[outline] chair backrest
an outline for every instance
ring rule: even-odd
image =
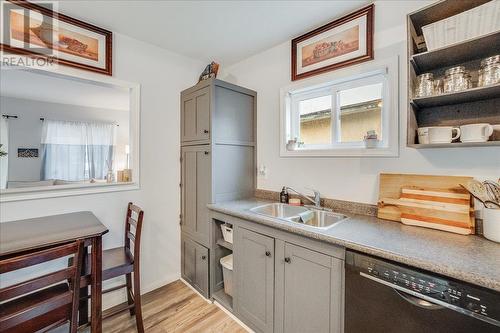
[[[15,328],[30,321],[34,322],[32,328],[42,325],[60,324],[49,321],[51,319],[37,320],[53,312],[57,309],[66,308],[66,315],[70,321],[71,332],[76,332],[78,324],[77,319],[78,311],[79,289],[83,257],[83,248],[84,244],[82,239],[68,244],[32,253],[6,259],[0,261],[0,274],[14,271],[68,256],[75,256],[71,266],[34,278],[5,287],[0,289],[0,302],[3,303],[15,299],[17,304],[14,313],[0,312],[0,332],[19,331]],[[41,291],[58,284],[65,285],[60,282],[69,283],[69,288],[61,289],[59,293],[54,292],[42,300],[34,299],[27,302],[18,302],[25,296],[34,292]]]
[[[134,265],[138,265],[139,260],[140,248],[141,234],[143,218],[144,213],[142,209],[131,202],[129,202],[128,205],[125,226],[125,247],[127,251],[129,256],[134,260]]]

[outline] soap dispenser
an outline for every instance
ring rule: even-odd
[[[289,195],[287,191],[286,187],[283,187],[281,192],[280,193],[280,202],[285,204],[288,203]]]

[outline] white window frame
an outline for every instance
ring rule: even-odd
[[[307,80],[303,80],[281,89],[280,138],[280,156],[286,157],[299,156],[315,157],[342,156],[351,157],[376,156],[397,157],[399,153],[399,60],[397,55],[387,60],[355,66]],[[382,140],[376,148],[366,148],[363,142],[339,142],[339,120],[338,91],[377,83],[383,83],[382,94]],[[332,144],[327,144],[302,146],[294,150],[288,150],[286,146],[288,140],[300,136],[300,114],[298,110],[299,101],[332,94]]]
[[[140,94],[141,86],[137,83],[124,81],[111,77],[89,73],[82,71],[64,71],[48,69],[31,68],[19,66],[15,66],[15,68],[1,70],[24,70],[60,78],[89,83],[106,87],[111,87],[128,90],[130,98],[129,123],[130,168],[132,171],[132,182],[98,183],[73,184],[63,185],[7,189],[0,190],[0,202],[6,202],[60,197],[111,192],[136,190],[140,189]]]
[[[386,74],[386,72],[381,70],[379,73],[374,73],[362,78],[351,80],[342,84],[334,85],[332,88],[332,105],[334,105],[332,112],[333,112],[334,126],[332,126],[333,147],[343,147],[347,146],[354,147],[364,147],[364,141],[354,142],[347,142],[341,143],[340,140],[341,133],[340,132],[340,116],[339,112],[340,108],[338,95],[340,91],[371,85],[382,83],[382,88],[381,95],[382,101],[387,101],[389,98],[388,80]],[[381,113],[381,124],[382,140],[380,147],[388,147],[388,141],[385,134],[389,132],[389,122],[387,121],[390,116],[390,108],[383,103]]]
[[[290,132],[290,138],[300,137],[300,111],[297,109],[301,101],[307,100],[320,97],[331,95],[332,91],[331,87],[327,86],[312,90],[299,93],[290,94],[291,119]],[[333,100],[332,102],[332,108],[333,106]]]

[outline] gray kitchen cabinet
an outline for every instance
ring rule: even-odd
[[[276,311],[275,332],[298,333],[325,333],[342,332],[342,288],[343,266],[342,260],[299,246],[276,239],[276,284],[275,299]]]
[[[255,146],[256,138],[256,92],[227,82],[215,79],[210,79],[201,82],[181,92],[181,145],[218,144],[244,146]]]
[[[234,311],[238,317],[255,330],[259,332],[273,332],[274,320],[274,238],[267,236],[239,227],[234,230],[234,251],[233,255],[234,264],[235,296],[233,302]]]
[[[181,162],[181,227],[183,231],[197,241],[204,245],[208,245],[209,239],[209,217],[207,205],[211,202],[210,198],[211,188],[211,156],[210,158],[211,148],[207,145],[193,146],[184,147],[180,150],[182,155]]]
[[[215,111],[213,115],[213,134],[215,142],[228,142],[251,143],[255,142],[255,116],[253,111],[255,106],[255,96],[235,90],[234,87],[227,85],[216,85],[214,91]]]
[[[210,214],[212,225],[212,243],[211,262],[214,267],[220,258],[228,254],[228,249],[233,250],[233,297],[228,300],[218,294],[222,289],[222,275],[215,274],[212,267],[210,286],[215,300],[222,304],[247,325],[256,332],[296,333],[340,333],[343,329],[343,288],[345,249],[284,231],[212,210]],[[218,241],[221,237],[220,225],[225,223],[233,225],[233,243],[230,247]],[[216,254],[218,250],[223,252]]]
[[[197,243],[185,235],[182,235],[181,242],[181,274],[184,280],[189,283],[205,297],[209,297],[209,250],[205,247]]]
[[[254,175],[256,172],[254,147],[234,145],[217,144],[213,146],[213,152],[212,156],[213,162],[212,172],[213,182],[213,202],[220,202],[244,198],[253,197],[255,190],[255,179]]]
[[[205,87],[203,88],[182,96],[181,99],[181,142],[190,142],[208,140],[210,136],[210,87]]]
[[[212,239],[211,225],[207,205],[220,202],[250,197],[255,192],[256,160],[255,144],[256,138],[256,93],[248,89],[216,79],[208,79],[182,91],[180,98],[181,127],[180,131],[181,153],[181,209],[180,218],[182,234],[209,249],[211,256],[210,260],[214,265],[212,275],[221,277],[222,269],[219,262],[219,255],[227,255],[227,251],[214,248],[217,239]],[[216,281],[217,288],[212,287],[212,291],[219,291],[222,286],[222,281]],[[194,271],[197,267],[186,267],[187,271]],[[188,261],[186,265],[195,265],[194,261]],[[228,294],[228,305],[232,302]]]

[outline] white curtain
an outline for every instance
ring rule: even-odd
[[[95,123],[68,121],[58,121],[46,119],[43,123],[41,144],[42,146],[42,157],[41,180],[52,179],[57,179],[69,181],[79,181],[93,179],[105,179],[108,170],[112,170],[113,153],[113,149],[115,137],[115,125],[107,123]]]
[[[9,135],[8,128],[8,119],[4,118],[5,117],[0,117],[0,142],[1,146],[0,150],[8,154],[8,139]],[[8,155],[0,156],[0,189],[5,189],[7,184],[8,174]]]

